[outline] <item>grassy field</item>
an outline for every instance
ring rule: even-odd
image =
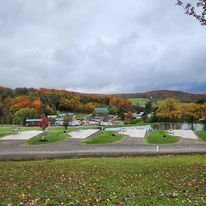
[[[145,143],[150,144],[169,144],[178,142],[180,139],[180,138],[176,136],[170,135],[165,131],[161,130],[157,130],[159,131],[154,131],[145,139]]]
[[[148,98],[128,98],[132,103],[132,105],[137,105],[138,102],[140,106],[143,106],[149,101],[151,100]],[[164,100],[153,100],[153,107],[155,107],[162,103]],[[180,102],[181,105],[184,106],[188,104],[189,103]]]
[[[197,131],[196,133],[199,138],[204,141],[206,141],[206,131]]]
[[[43,161],[23,162],[0,162],[0,180],[1,184],[0,191],[0,206],[15,205],[24,205],[28,206],[35,205],[51,205],[79,205],[83,206],[92,205],[102,206],[109,205],[142,206],[193,206],[197,205],[202,206],[206,204],[206,156],[169,156],[165,157],[149,157],[127,158],[76,159],[64,160]]]
[[[129,99],[132,103],[132,105],[137,105],[137,103],[141,106],[143,106],[149,101],[151,100],[148,98],[129,98]],[[153,107],[155,107],[159,105],[159,104],[163,102],[163,100],[156,100],[158,101],[154,100],[156,101],[153,100]]]
[[[12,127],[8,127],[0,126],[0,138],[10,134],[12,133]]]
[[[52,143],[54,142],[61,141],[65,140],[69,138],[67,134],[65,133],[64,132],[64,128],[62,127],[59,127],[55,128],[49,128],[48,131],[48,135],[45,136],[45,140],[47,141],[41,141],[42,139],[42,137],[38,137],[34,138],[28,140],[27,143],[32,145],[45,144]],[[71,128],[66,130],[67,133],[72,131],[75,130]]]
[[[75,118],[83,119],[87,118],[89,114],[87,113],[75,113],[73,114],[77,117]]]
[[[121,140],[124,136],[115,132],[109,131],[104,131],[104,132],[98,135],[93,138],[83,141],[88,144],[104,144],[116,142]]]
[[[132,103],[133,105],[137,105],[138,102],[140,106],[143,106],[150,100],[146,98],[129,98],[129,99]]]

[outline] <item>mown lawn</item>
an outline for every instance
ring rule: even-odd
[[[12,128],[10,127],[4,127],[0,126],[0,138],[10,134],[12,133]]]
[[[70,137],[66,134],[69,132],[73,131],[75,129],[70,128],[66,130],[66,133],[63,132],[65,131],[63,127],[58,127],[56,128],[49,128],[48,130],[48,134],[45,136],[44,137],[45,141],[42,141],[42,137],[41,136],[33,138],[28,140],[27,143],[33,145],[46,144],[55,142],[60,141],[62,141],[67,139]]]
[[[35,205],[48,205],[52,206],[61,205],[82,205],[80,206],[95,205],[101,206],[108,205],[145,206],[193,206],[197,205],[202,206],[206,204],[206,156],[169,156],[165,157],[149,157],[127,158],[76,159],[64,160],[43,161],[23,162],[0,162],[0,180],[1,184],[0,191],[0,206],[15,205],[24,205],[28,206]]]
[[[137,103],[141,106],[143,106],[150,100],[146,98],[129,98],[130,102],[131,100],[132,105],[137,105]]]
[[[206,141],[206,131],[197,131],[196,134],[201,140]]]
[[[147,138],[146,136],[145,143],[150,144],[170,144],[178,142],[180,139],[181,138],[176,136],[170,135],[166,132],[168,131],[158,130],[157,131],[153,131]]]
[[[104,131],[104,132],[90,139],[85,140],[84,142],[88,144],[103,144],[116,142],[121,140],[124,136],[120,134],[119,134],[116,132],[108,131]]]

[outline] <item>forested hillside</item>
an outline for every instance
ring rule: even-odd
[[[110,95],[100,95],[84,94],[63,90],[49,89],[43,88],[39,89],[29,88],[17,88],[13,90],[9,88],[0,87],[0,121],[4,123],[19,123],[19,117],[23,116],[32,118],[36,117],[40,117],[42,114],[46,115],[51,114],[55,114],[60,111],[68,112],[72,112],[91,113],[95,107],[105,107],[105,106],[109,108],[110,113],[117,113],[119,114],[131,110],[131,102],[123,97],[114,97]]]
[[[162,90],[155,90],[157,91],[152,91],[141,93],[134,93],[120,94],[116,95],[116,96],[128,98],[151,98],[155,100],[162,100],[168,98],[174,98],[181,102],[195,102],[204,99],[206,99],[206,94],[194,94],[180,91]]]

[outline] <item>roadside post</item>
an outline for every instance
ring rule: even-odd
[[[156,145],[156,152],[159,153],[159,145]]]

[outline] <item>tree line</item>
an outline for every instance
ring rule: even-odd
[[[0,87],[0,122],[5,123],[12,124],[10,123],[19,124],[24,124],[27,117],[28,118],[39,118],[43,115],[51,115],[56,114],[59,112],[69,112],[88,113],[92,113],[96,107],[108,107],[111,114],[120,114],[128,111],[132,109],[132,105],[130,101],[125,98],[119,97],[114,97],[111,95],[85,94],[67,91],[68,90],[59,90],[42,88],[38,89],[30,88],[19,88],[13,89],[2,87]]]
[[[179,102],[173,98],[169,98],[163,101],[159,104],[153,100],[147,102],[144,106],[134,105],[126,98],[109,95],[87,94],[72,92],[64,90],[47,89],[43,88],[39,89],[27,88],[17,88],[13,90],[9,88],[0,87],[0,123],[15,124],[24,124],[27,117],[28,118],[40,118],[44,116],[56,114],[60,112],[92,113],[95,108],[107,107],[110,114],[118,115],[122,119],[132,119],[132,113],[144,113],[142,120],[157,121],[185,121],[190,122],[200,120],[206,120],[206,104],[205,100],[200,100],[196,102],[186,103],[184,104]],[[152,117],[148,118],[148,114],[153,113]]]
[[[168,99],[167,99],[160,104],[155,113],[155,117],[154,118],[158,121],[174,121],[172,122],[179,121],[184,121],[191,122],[201,120],[206,120],[206,103],[204,100],[196,102],[194,102],[183,104],[179,102],[176,99],[170,98]]]

